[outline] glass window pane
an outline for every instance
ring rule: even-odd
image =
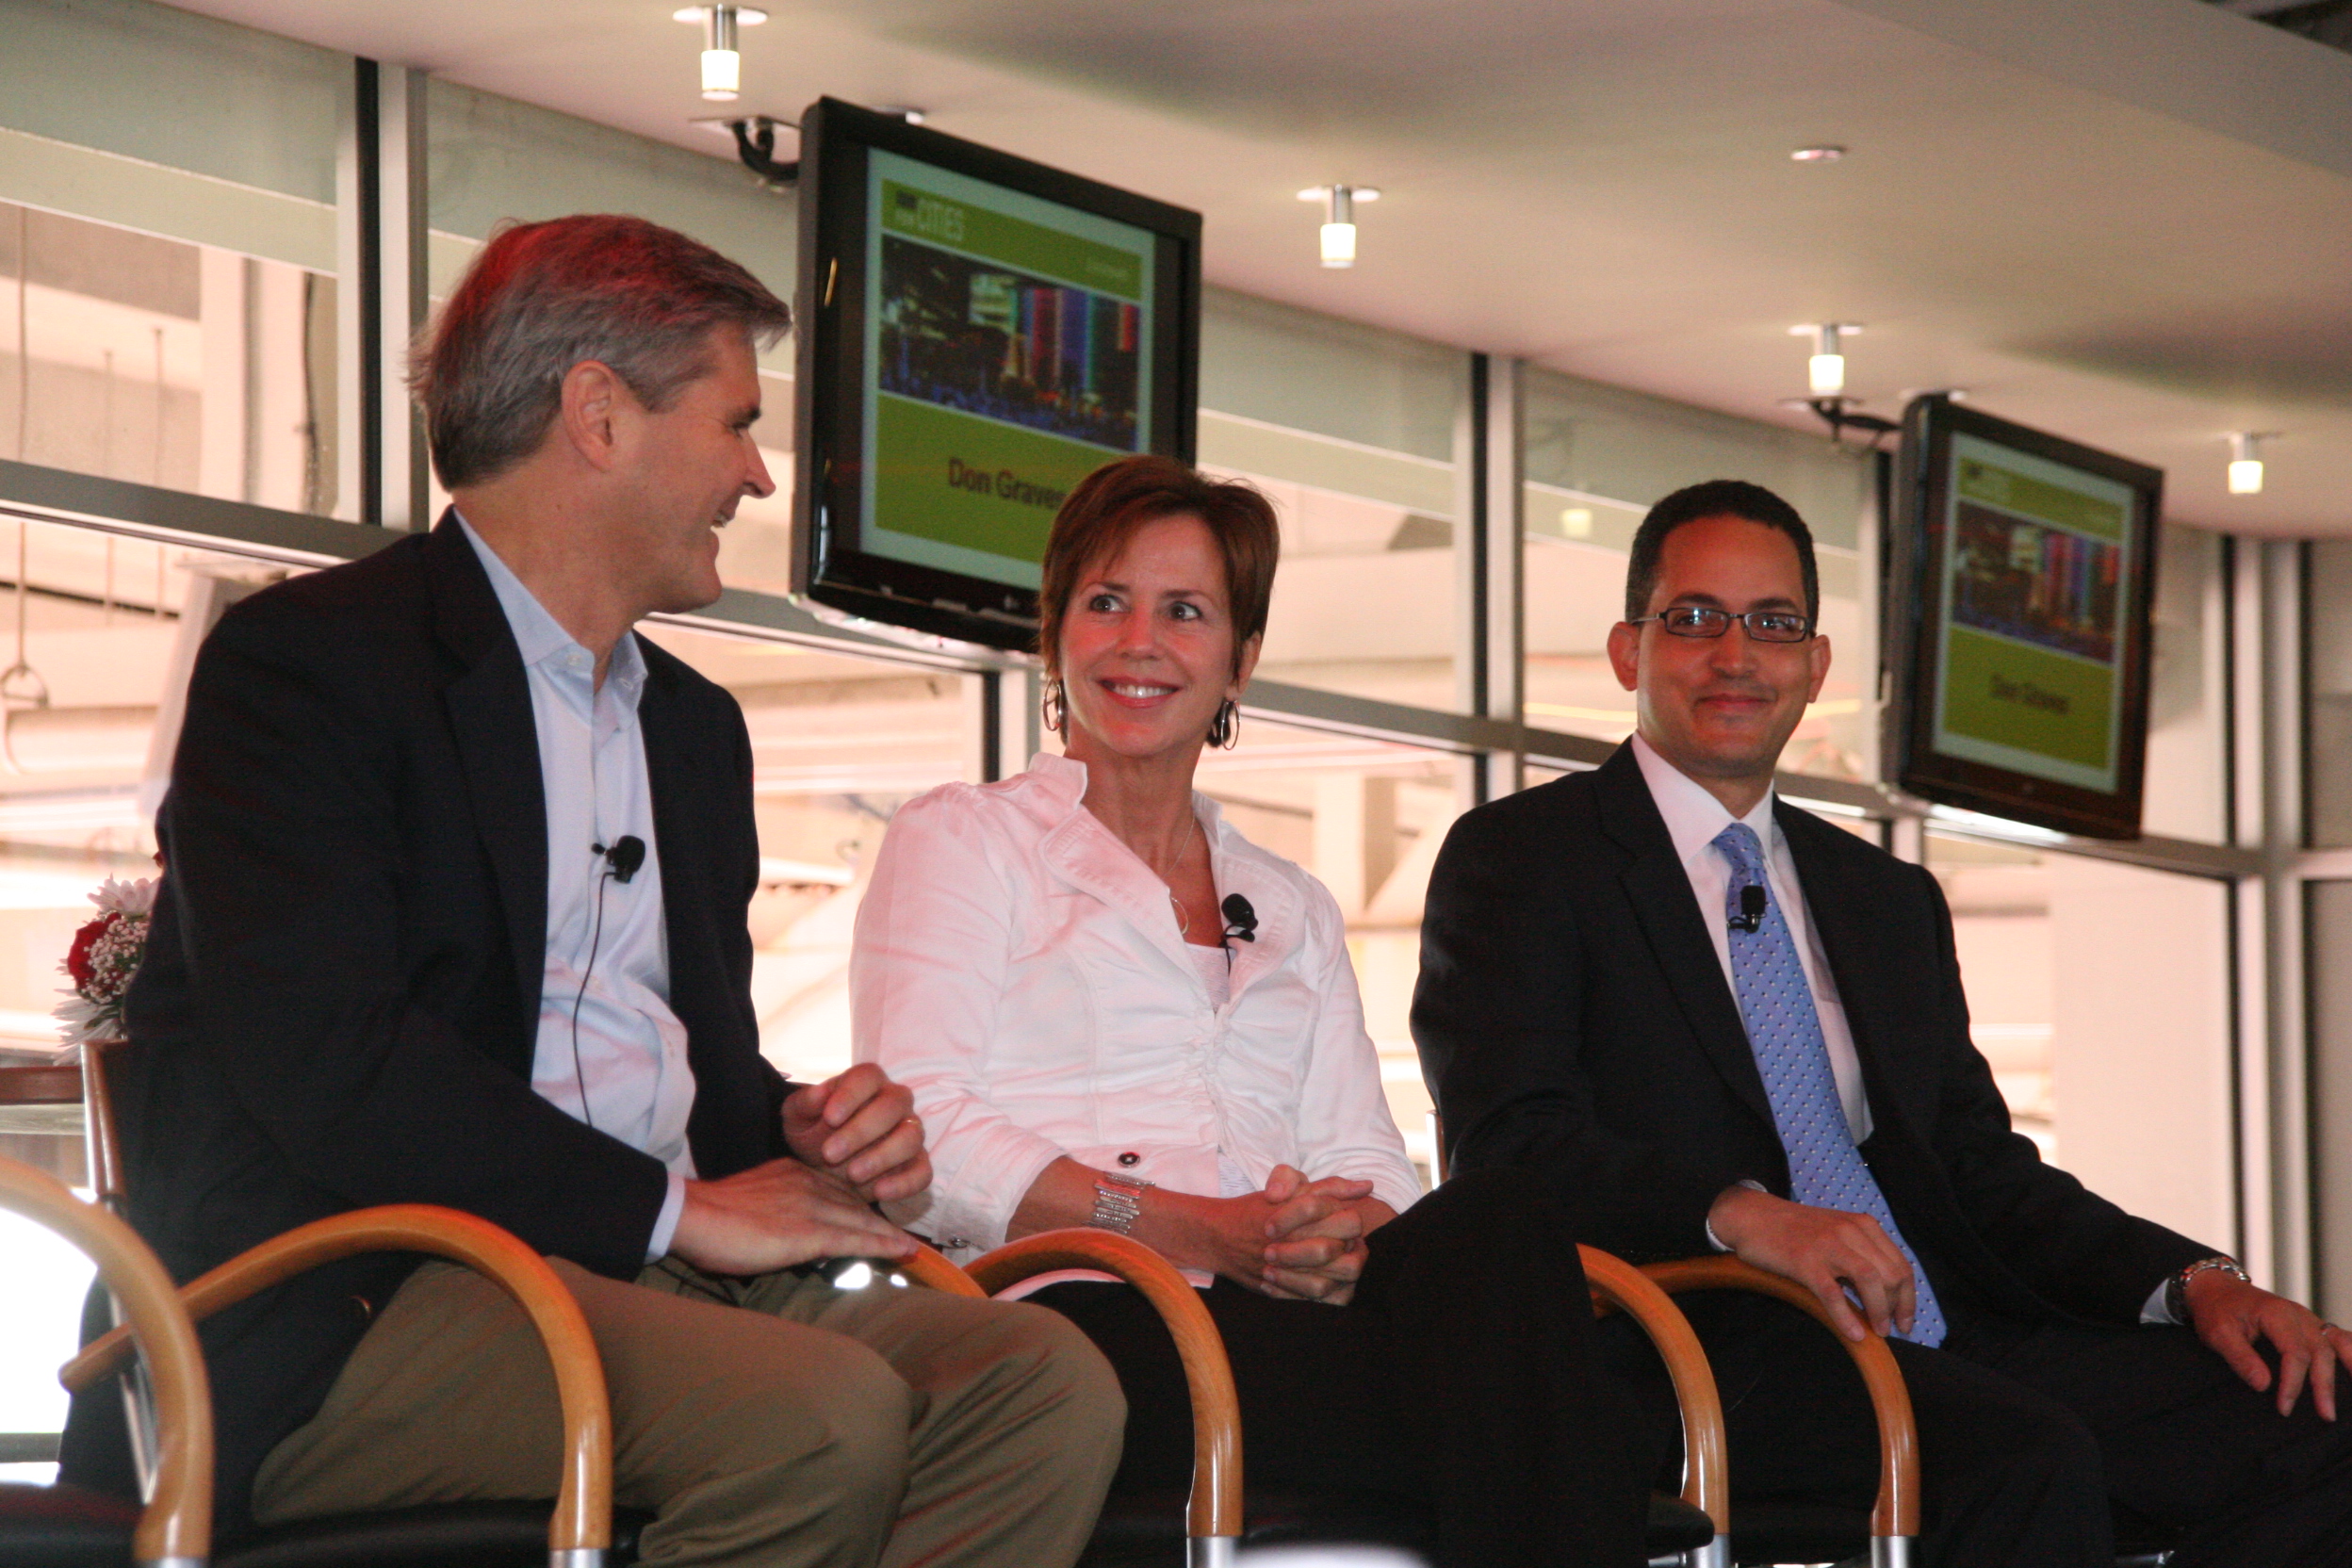
[[[332,514],[336,501],[335,279],[292,263],[136,232],[90,220],[0,203],[0,289],[8,310],[8,352],[0,357],[0,451],[22,462],[313,514]]]
[[[351,93],[351,57],[135,0],[69,5],[34,2],[10,8],[0,70],[0,456],[51,467],[325,515],[335,510],[336,487],[336,156],[339,106]],[[185,135],[156,136],[158,107]]]
[[[1467,384],[1467,356],[1457,351],[1212,289],[1204,302],[1200,459],[1210,471],[1252,480],[1272,498],[1282,526],[1282,554],[1259,674],[1267,679],[1458,711],[1462,698],[1456,688],[1453,427]]]
[[[1769,487],[1797,507],[1814,532],[1822,596],[1821,626],[1835,649],[1830,679],[1790,743],[1782,765],[1794,771],[1858,780],[1876,777],[1876,589],[1864,541],[1875,538],[1868,456],[1806,435],[1544,371],[1530,370],[1527,382],[1527,718],[1533,727],[1616,741],[1633,729],[1633,698],[1616,681],[1604,654],[1607,632],[1623,615],[1627,553],[1642,516],[1653,502],[1687,484],[1719,477],[1743,478]]]
[[[978,691],[975,678],[781,644],[654,626],[645,629],[654,640],[731,692],[743,706],[753,746],[755,800],[761,856],[761,882],[749,913],[754,955],[753,996],[764,1054],[797,1081],[814,1081],[846,1069],[850,1059],[847,967],[856,911],[889,818],[904,801],[939,783],[972,779],[977,746]]]
[[[2165,523],[2162,532],[2153,621],[2149,735],[2147,757],[2143,830],[2148,834],[2213,842],[2226,842],[2230,829],[2226,816],[2229,745],[2226,726],[2227,653],[2222,535]]]
[[[2066,855],[2042,853],[1930,832],[1927,858],[1951,905],[1975,1042],[1990,1062],[2017,1130],[2034,1138],[2048,1157],[2122,1207],[2226,1250],[2237,1246],[2228,888],[2220,882]]]
[[[8,1281],[8,1290],[0,1291],[0,1433],[59,1433],[63,1426],[69,1398],[57,1380],[57,1369],[77,1348],[81,1304],[95,1271],[85,1256],[50,1231],[13,1214],[0,1214],[0,1275]],[[55,1472],[53,1464],[0,1464],[0,1482],[46,1483]],[[0,1152],[23,1159],[27,1136],[0,1136]]]
[[[167,546],[72,527],[0,519],[0,1062],[21,1066],[50,1062],[63,1042],[54,1009],[63,997],[61,966],[78,930],[93,914],[89,896],[104,879],[155,876],[152,810],[162,792],[156,717],[184,681],[197,642],[220,609],[254,587],[286,575],[284,568],[225,553]],[[28,1221],[0,1218],[0,1432],[55,1432],[66,1413],[55,1369],[74,1347],[90,1267],[79,1254]],[[85,1180],[78,1107],[0,1106],[0,1152],[77,1184]],[[40,1479],[44,1466],[24,1466],[4,1478]]]
[[[2352,600],[2352,541],[2329,540],[2308,545],[2306,587],[2307,694],[2308,837],[2314,845],[2334,846],[2352,844],[2352,615],[2344,609]]]

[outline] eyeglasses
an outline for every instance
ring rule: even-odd
[[[1708,639],[1723,637],[1733,621],[1742,622],[1750,640],[1778,644],[1803,643],[1813,634],[1813,619],[1791,612],[1764,610],[1737,614],[1718,608],[1700,606],[1673,606],[1654,615],[1636,618],[1627,624],[1640,625],[1656,620],[1668,634],[1683,638]]]

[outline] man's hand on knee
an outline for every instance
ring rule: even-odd
[[[804,1163],[840,1178],[869,1201],[890,1201],[912,1196],[927,1188],[932,1173],[920,1119],[914,1115],[911,1092],[870,1063],[860,1063],[823,1084],[803,1086],[786,1100],[782,1124],[788,1145]]]
[[[708,1272],[733,1275],[759,1274],[830,1257],[903,1258],[913,1254],[916,1240],[872,1211],[858,1192],[841,1179],[793,1160],[778,1159],[720,1180],[686,1183],[684,1202],[671,1246],[671,1253]]]
[[[2339,1365],[2352,1369],[2352,1335],[2324,1321],[2306,1307],[2215,1269],[2190,1280],[2185,1301],[2193,1326],[2202,1341],[2224,1359],[2254,1390],[2271,1388],[2273,1372],[2255,1347],[2266,1338],[2278,1352],[2277,1406],[2281,1415],[2291,1414],[2308,1380],[2316,1411],[2327,1421],[2336,1419],[2336,1380]]]
[[[1707,1219],[1712,1233],[1744,1262],[1796,1281],[1816,1294],[1843,1335],[1857,1342],[1872,1330],[1883,1336],[1912,1328],[1916,1287],[1908,1260],[1877,1221],[1869,1216],[1801,1204],[1744,1186],[1735,1186],[1718,1197]]]

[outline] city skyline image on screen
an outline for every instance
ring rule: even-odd
[[[871,156],[867,332],[867,548],[914,563],[1035,588],[1052,515],[1073,485],[1104,461],[1142,449],[1149,422],[1152,236],[1147,231],[877,150]]]
[[[1962,433],[1952,440],[1948,547],[1944,559],[1940,698],[1934,744],[1941,752],[2099,792],[2116,788],[2120,679],[2119,612],[2127,572],[2132,491],[2112,480]]]

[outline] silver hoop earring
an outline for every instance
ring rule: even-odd
[[[1067,714],[1066,688],[1062,679],[1055,678],[1046,683],[1040,706],[1041,722],[1045,730],[1052,733],[1061,733],[1065,726]]]
[[[1237,744],[1239,730],[1239,719],[1237,703],[1229,697],[1220,706],[1207,733],[1206,742],[1210,747],[1231,750]]]

